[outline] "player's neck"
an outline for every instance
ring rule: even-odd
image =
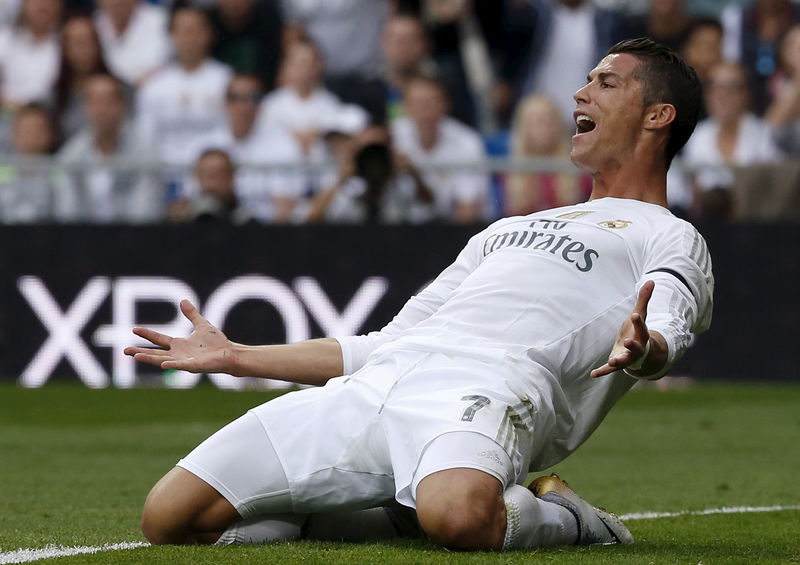
[[[601,170],[593,173],[593,187],[590,200],[606,197],[623,198],[638,200],[667,207],[666,188],[666,172],[663,166],[654,166],[649,168],[641,167],[624,167],[607,170]]]

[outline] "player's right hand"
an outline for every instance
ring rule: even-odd
[[[194,329],[190,335],[185,338],[175,338],[144,327],[136,327],[132,330],[134,334],[147,340],[159,348],[141,347],[128,347],[124,350],[125,354],[133,357],[137,361],[154,365],[166,370],[183,370],[197,373],[202,372],[232,372],[233,345],[223,332],[214,326],[198,312],[197,308],[189,300],[181,300],[180,309],[193,325]]]

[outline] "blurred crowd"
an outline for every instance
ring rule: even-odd
[[[679,51],[696,69],[704,85],[705,107],[701,123],[670,171],[668,192],[673,210],[689,218],[730,218],[735,167],[780,162],[800,155],[800,6],[787,0],[756,0],[727,6],[717,17],[699,16],[681,0],[651,0],[647,3],[573,0],[177,0],[169,4],[139,0],[0,0],[0,223],[83,223],[226,222],[231,224],[336,222],[363,223],[477,222],[584,201],[591,190],[591,179],[568,166],[569,139],[574,131],[572,95],[609,46],[622,39],[646,35]],[[490,158],[506,159],[507,170],[485,167]]]

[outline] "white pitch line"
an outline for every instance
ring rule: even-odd
[[[139,542],[122,542],[124,543],[108,544],[101,546],[82,546],[70,547],[51,545],[35,549],[23,548],[8,552],[0,553],[0,565],[26,563],[50,558],[70,556],[84,554],[91,554],[109,551],[131,549],[149,546],[150,544]]]
[[[108,544],[101,546],[84,546],[70,547],[51,545],[36,549],[23,548],[7,552],[0,553],[0,565],[4,565],[33,562],[44,559],[84,554],[92,554],[102,552],[146,547],[151,544],[142,542],[122,542],[124,543]],[[689,510],[674,512],[644,512],[623,514],[618,517],[623,520],[640,520],[676,517],[691,515],[702,516],[706,515],[752,513],[800,510],[800,505],[776,505],[774,506],[754,507],[748,506],[715,508],[700,510]]]
[[[621,520],[642,520],[684,516],[691,515],[701,516],[705,515],[726,514],[753,513],[795,510],[800,510],[800,505],[773,505],[775,506],[753,507],[748,506],[734,507],[726,507],[698,510],[688,510],[676,512],[647,512],[623,514],[618,516]]]

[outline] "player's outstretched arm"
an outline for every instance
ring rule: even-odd
[[[656,284],[652,281],[647,281],[641,288],[638,295],[636,304],[630,316],[623,323],[608,360],[606,364],[593,370],[590,374],[592,378],[601,377],[626,368],[630,371],[635,367],[634,374],[644,376],[657,374],[664,366],[668,357],[668,348],[665,339],[657,332],[648,330],[646,323],[647,307]],[[638,361],[643,361],[640,367]],[[646,352],[646,358],[642,358]]]
[[[134,328],[133,333],[149,341],[160,349],[141,347],[128,347],[123,352],[139,361],[167,369],[209,373],[214,372],[226,373],[236,376],[251,376],[277,379],[304,384],[321,385],[331,378],[342,374],[343,365],[341,348],[337,340],[330,338],[313,340],[287,345],[249,346],[230,341],[223,332],[208,322],[188,299],[180,302],[181,311],[190,321],[194,328],[191,334],[184,338],[176,338],[145,328]]]

